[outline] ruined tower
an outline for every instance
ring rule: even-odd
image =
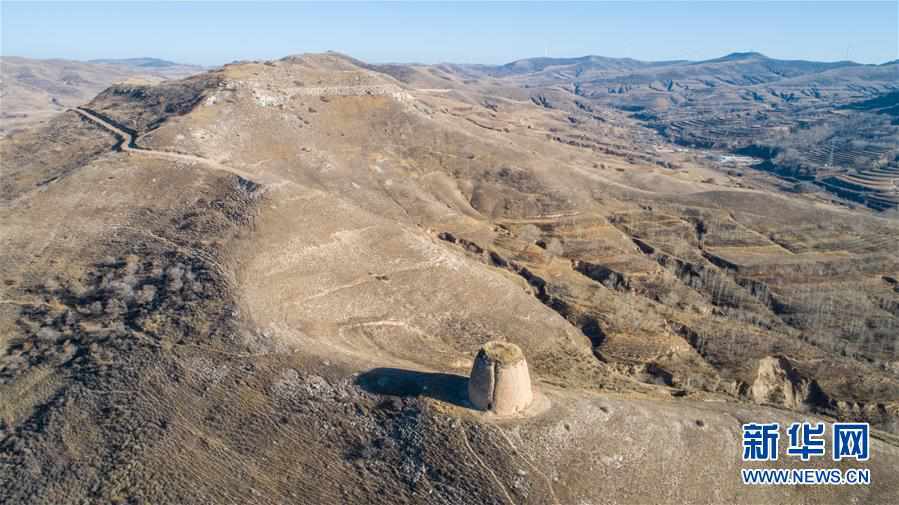
[[[486,343],[479,351],[474,361],[468,386],[469,398],[472,405],[476,408],[493,412],[499,415],[510,415],[522,411],[531,403],[533,396],[527,364],[521,349],[513,343],[495,341]]]

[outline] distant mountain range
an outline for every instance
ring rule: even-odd
[[[662,61],[642,61],[629,58],[612,58],[592,55],[574,58],[532,58],[519,60],[501,65],[455,65],[469,73],[498,78],[524,77],[542,84],[547,81],[574,80],[585,83],[613,82],[620,85],[632,85],[647,84],[656,81],[673,81],[692,80],[707,84],[716,82],[743,86],[771,82],[838,69],[854,67],[875,69],[890,65],[867,65],[849,61],[824,62],[800,60],[784,60],[771,58],[757,52],[735,52],[719,58],[699,61],[682,60]],[[546,78],[541,83],[540,77]]]
[[[139,58],[111,59],[99,59],[89,60],[88,63],[102,64],[121,65],[133,67],[159,69],[163,68],[184,67],[191,67],[202,68],[195,65],[188,65],[151,57],[143,57]]]
[[[539,71],[549,67],[584,66],[606,69],[630,69],[685,65],[698,65],[719,63],[736,62],[746,63],[751,61],[779,65],[812,69],[816,70],[849,66],[861,66],[865,64],[845,60],[833,62],[824,62],[805,60],[784,60],[772,58],[758,52],[736,52],[717,58],[697,61],[685,60],[644,61],[631,58],[620,58],[591,55],[569,58],[558,58],[540,57],[523,59],[500,65],[472,65],[478,67],[496,69],[497,72],[516,73],[522,73]],[[892,61],[883,64],[896,63]]]

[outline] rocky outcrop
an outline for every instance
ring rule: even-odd
[[[751,399],[757,403],[781,405],[793,409],[804,409],[825,404],[827,400],[816,381],[801,376],[787,359],[782,356],[769,356],[759,360],[756,378],[749,391]]]
[[[616,271],[604,265],[596,264],[586,261],[575,260],[571,263],[575,270],[610,289],[623,290],[629,290],[631,287],[630,280],[626,274]]]
[[[153,130],[170,118],[184,115],[190,112],[199,104],[206,99],[207,92],[221,88],[224,83],[219,73],[211,72],[176,81],[168,81],[153,85],[126,83],[113,85],[95,97],[87,106],[92,111],[114,121],[117,126],[123,126],[140,134]]]

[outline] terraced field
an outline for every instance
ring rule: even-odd
[[[879,210],[886,210],[899,207],[899,164],[895,160],[892,164],[877,168],[862,169],[845,175],[838,175],[825,178],[822,182],[824,186],[838,194],[857,201],[861,201],[873,208]]]

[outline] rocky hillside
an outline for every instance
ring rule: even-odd
[[[562,503],[892,503],[899,490],[893,476],[899,463],[899,284],[899,223],[797,194],[786,194],[649,145],[669,146],[623,111],[556,90],[524,89],[490,76],[461,78],[456,67],[372,66],[334,53],[239,64],[171,83],[112,85],[78,111],[59,114],[47,126],[0,141],[3,160],[0,262],[0,497],[11,503]],[[871,486],[746,487],[740,483],[740,423],[804,419],[869,421],[874,427]],[[532,408],[516,418],[498,419],[473,410],[466,400],[467,374],[479,346],[493,340],[515,342],[525,353],[538,394]],[[800,466],[834,466],[824,459]]]

